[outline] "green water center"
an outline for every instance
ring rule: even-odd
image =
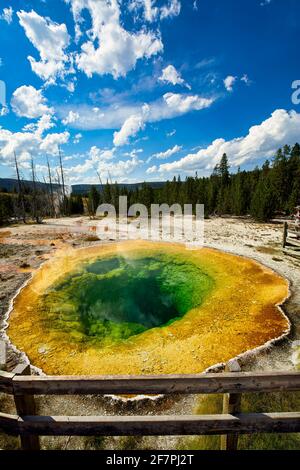
[[[162,254],[154,256],[135,258],[116,256],[108,258],[101,258],[91,263],[85,263],[77,271],[70,274],[50,288],[43,296],[40,301],[43,312],[43,317],[48,327],[55,328],[70,333],[70,339],[78,341],[90,341],[101,346],[125,340],[132,336],[153,328],[166,326],[183,317],[189,310],[200,305],[213,287],[214,283],[213,279],[198,266],[190,262],[186,262],[179,257]]]

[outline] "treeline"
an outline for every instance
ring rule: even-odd
[[[92,186],[87,197],[76,194],[67,195],[65,191],[64,180],[57,185],[58,189],[49,184],[42,188],[36,186],[33,173],[33,184],[31,188],[23,188],[19,179],[19,189],[10,194],[0,190],[0,224],[5,224],[12,220],[33,220],[40,223],[45,217],[69,216],[86,213],[93,217],[100,203],[111,203],[118,209],[119,196],[126,195],[128,199],[128,207],[135,203],[144,204],[149,210],[152,203],[161,204],[166,203],[170,205],[177,203],[183,207],[184,204],[204,204],[206,216],[213,215],[250,215],[258,220],[265,221],[270,219],[276,214],[289,215],[293,213],[295,206],[300,204],[300,147],[298,143],[291,147],[287,145],[277,151],[271,161],[266,160],[261,169],[257,167],[250,171],[238,171],[232,175],[226,153],[214,169],[210,177],[198,177],[197,172],[194,177],[187,177],[183,182],[179,177],[167,182],[160,188],[153,188],[145,182],[140,188],[130,190],[119,185],[107,182],[103,186],[101,192]]]
[[[152,203],[166,203],[170,205],[178,203],[183,207],[184,204],[204,204],[206,217],[213,214],[220,215],[226,214],[242,216],[249,214],[258,220],[265,221],[270,219],[276,214],[292,214],[296,205],[300,204],[300,147],[298,143],[291,147],[287,145],[278,150],[271,162],[267,160],[261,168],[256,167],[253,171],[242,171],[238,170],[236,174],[231,174],[227,155],[223,155],[220,162],[214,169],[210,177],[187,177],[184,182],[179,177],[167,182],[162,188],[154,189],[145,182],[140,189],[129,191],[125,188],[121,188],[117,185],[106,183],[101,192],[92,186],[88,196],[88,209],[90,214],[94,214],[99,204],[105,202],[118,207],[118,197],[125,194],[128,198],[128,206],[135,203],[143,203],[149,210]]]
[[[62,195],[60,189],[51,194],[50,188],[31,188],[23,186],[22,192],[15,190],[9,194],[5,189],[0,189],[0,226],[6,225],[13,221],[17,221],[41,223],[46,217],[55,217],[77,215],[84,213],[84,199],[79,195]]]

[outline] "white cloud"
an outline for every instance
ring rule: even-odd
[[[76,55],[76,61],[78,68],[90,77],[94,74],[104,75],[105,74],[110,74],[116,79],[127,74],[127,72],[133,69],[139,59],[145,58],[149,58],[161,51],[163,47],[159,34],[142,30],[138,32],[132,33],[124,29],[120,21],[120,7],[117,0],[65,0],[71,4],[72,11],[77,27],[77,37],[82,34],[80,28],[83,23],[83,19],[81,15],[82,10],[87,9],[91,15],[92,23],[92,27],[88,34],[89,39],[82,44],[80,53]]]
[[[115,146],[122,146],[128,143],[130,137],[134,136],[141,130],[145,127],[144,118],[142,114],[138,115],[133,115],[126,119],[119,132],[114,132],[113,142]]]
[[[168,4],[163,6],[160,11],[160,19],[171,18],[179,15],[181,10],[181,3],[177,0],[170,0]]]
[[[62,106],[56,110],[63,120],[67,119],[69,123],[73,128],[82,129],[112,129],[121,128],[127,119],[133,116],[142,116],[144,122],[155,122],[180,116],[189,112],[202,110],[211,106],[216,98],[205,98],[198,95],[171,93],[166,93],[160,98],[147,104],[133,104],[121,103],[117,107],[113,104],[102,108],[92,108],[86,105],[78,105],[75,112],[69,107]],[[76,119],[69,121],[70,112],[76,113]]]
[[[111,160],[114,156],[115,150],[114,148],[110,149],[101,149],[96,146],[92,146],[90,149],[89,154],[90,159],[95,163],[103,161]]]
[[[154,166],[149,167],[146,171],[147,174],[153,174],[158,172],[158,168],[155,164]]]
[[[160,152],[152,155],[153,158],[162,159],[166,159],[179,152],[182,148],[182,146],[176,145],[175,146],[163,152]]]
[[[23,131],[28,132],[26,131],[32,132],[36,132],[38,136],[39,135],[42,135],[45,131],[50,129],[55,126],[55,125],[52,120],[53,116],[49,114],[44,114],[36,123],[32,123],[28,124],[23,127]]]
[[[54,126],[51,122],[51,116],[44,114],[36,124],[33,124],[22,132],[14,132],[0,128],[0,160],[4,161],[10,165],[13,161],[13,156],[15,151],[20,161],[24,162],[29,161],[32,155],[38,155],[47,153],[50,155],[58,155],[59,151],[59,146],[67,143],[69,139],[69,132],[47,134],[45,137],[42,132]]]
[[[65,23],[59,24],[53,22],[50,18],[45,18],[39,15],[34,11],[28,12],[22,10],[17,13],[20,24],[23,28],[27,37],[38,51],[41,59],[38,61],[31,56],[28,56],[32,69],[38,76],[50,84],[55,82],[58,77],[63,78],[68,72],[66,69],[69,59],[65,51],[69,44],[70,39]]]
[[[251,84],[251,80],[249,78],[247,74],[244,74],[241,78],[240,80],[246,84],[246,85],[250,85]]]
[[[237,79],[237,77],[230,75],[226,77],[223,82],[224,82],[224,85],[227,91],[231,92],[233,91],[233,87]]]
[[[204,109],[210,106],[214,102],[214,98],[204,98],[198,95],[190,95],[170,93],[166,93],[163,98],[167,106],[166,111],[166,115],[170,114],[170,117],[173,117],[177,115],[184,114],[190,111]]]
[[[72,124],[76,122],[76,120],[80,118],[80,115],[78,113],[71,110],[65,118],[65,119],[62,120],[62,123],[65,125]]]
[[[132,158],[136,157],[139,153],[143,153],[144,150],[141,148],[137,148],[139,149],[134,149],[129,152],[126,152],[122,155],[126,156],[130,156]]]
[[[299,140],[300,118],[300,114],[294,111],[289,112],[282,109],[278,109],[273,112],[271,116],[260,124],[250,128],[246,136],[227,141],[221,138],[215,140],[206,148],[202,148],[196,153],[188,155],[174,162],[162,164],[156,170],[161,173],[187,172],[193,170],[211,170],[219,161],[222,155],[226,153],[229,159],[230,164],[234,167],[263,158],[268,158],[272,157],[278,148],[286,144],[292,145]]]
[[[11,6],[10,7],[4,8],[3,9],[2,14],[0,16],[0,20],[4,20],[5,21],[9,24],[11,24],[13,20],[13,10]]]
[[[176,133],[176,129],[174,129],[166,133],[167,138],[168,137],[171,137],[175,135]]]
[[[133,0],[130,5],[130,10],[138,10],[141,6],[144,10],[144,17],[147,22],[152,22],[158,19],[162,19],[171,18],[179,15],[181,10],[181,4],[179,0],[169,0],[166,4],[162,6],[158,6],[156,0]]]
[[[20,117],[24,117],[32,119],[37,118],[45,114],[53,114],[54,111],[53,108],[48,107],[46,98],[42,95],[42,91],[37,89],[32,86],[27,86],[25,85],[20,87],[15,90],[12,96],[11,102],[12,108],[16,115]]]
[[[146,20],[150,22],[154,21],[159,13],[159,8],[156,6],[154,6],[156,2],[156,0],[143,0],[139,3],[142,3],[144,7],[144,16]]]
[[[80,141],[82,137],[82,134],[81,133],[77,133],[74,137],[73,142],[74,144],[78,144]]]
[[[96,178],[93,178],[92,174],[98,171],[102,177],[103,181],[110,176],[114,179],[118,179],[118,181],[123,181],[127,179],[129,175],[133,173],[144,161],[138,159],[137,153],[133,154],[126,160],[119,159],[119,160],[114,159],[116,149],[102,150],[95,146],[90,149],[84,162],[69,168],[65,169],[68,179],[70,183],[81,182],[85,179],[92,181],[98,182],[98,176],[95,174]]]
[[[129,116],[125,121],[119,131],[114,133],[114,146],[121,146],[129,143],[129,138],[136,135],[141,130],[145,128],[145,123],[149,121],[151,122],[173,117],[177,115],[184,114],[189,111],[194,110],[199,110],[209,106],[211,104],[210,100],[205,99],[195,95],[186,95],[167,93],[163,97],[163,101],[154,103],[151,105],[144,105],[140,113]]]
[[[173,84],[174,85],[180,85],[185,86],[189,89],[191,89],[190,85],[186,83],[184,79],[182,78],[180,74],[173,65],[169,65],[163,69],[162,74],[159,78],[160,81]]]
[[[67,143],[69,139],[69,133],[65,131],[66,132],[60,133],[53,133],[49,134],[44,138],[40,144],[39,148],[41,151],[45,151],[46,153],[54,155],[58,155],[60,146]]]

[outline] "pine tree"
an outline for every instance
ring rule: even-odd
[[[96,213],[97,209],[99,205],[100,199],[100,195],[96,187],[94,186],[92,186],[89,192],[88,199],[88,206],[90,215],[94,216]]]

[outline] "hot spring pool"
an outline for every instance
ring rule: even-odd
[[[33,364],[49,374],[142,374],[193,373],[202,371],[213,364],[226,361],[232,357],[261,345],[283,334],[289,327],[287,320],[278,306],[288,294],[288,283],[277,274],[253,261],[210,249],[188,250],[182,245],[137,241],[112,244],[60,253],[52,260],[44,265],[16,298],[10,317],[8,334],[12,342],[27,354]]]

